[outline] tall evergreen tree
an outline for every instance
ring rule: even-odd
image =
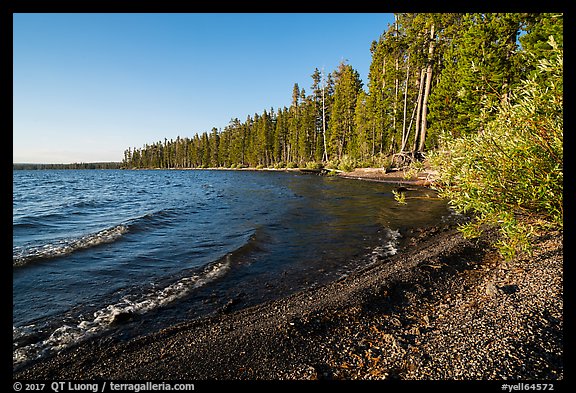
[[[329,153],[332,158],[341,159],[343,155],[347,153],[347,147],[350,142],[354,128],[354,112],[358,95],[362,89],[362,82],[360,79],[359,73],[343,61],[340,65],[336,75],[336,80],[333,107],[329,125],[330,133],[329,145],[330,149]]]
[[[522,74],[529,75],[536,75],[538,62],[541,59],[553,60],[551,58],[557,55],[558,51],[553,50],[549,42],[551,36],[559,49],[563,49],[563,14],[557,13],[530,13],[524,15],[522,29],[525,33],[518,38],[524,51],[520,59],[520,66]]]
[[[220,151],[219,147],[220,141],[220,136],[216,127],[213,127],[211,131],[210,140],[210,145],[211,145],[210,149],[211,153],[210,166],[213,167],[219,167],[220,165],[219,153]]]
[[[300,90],[299,86],[296,82],[293,87],[292,98],[292,103],[290,107],[289,113],[288,124],[288,136],[287,157],[287,161],[296,162],[299,160],[298,151],[298,142],[300,123],[300,110],[299,106],[300,94]]]
[[[285,106],[284,108],[278,111],[277,118],[274,130],[274,150],[275,162],[285,164],[288,160],[287,156],[288,136],[288,110]]]
[[[438,85],[433,93],[431,107],[434,126],[438,131],[448,132],[456,136],[463,133],[481,132],[483,125],[494,116],[481,108],[494,106],[506,99],[513,84],[518,81],[518,68],[515,56],[517,49],[517,38],[520,28],[521,14],[465,14],[453,40],[452,47],[445,52],[443,61],[444,67]]]
[[[387,139],[389,131],[387,111],[388,105],[386,90],[386,68],[387,52],[385,46],[385,37],[383,34],[378,41],[373,41],[370,50],[372,55],[372,59],[368,76],[368,96],[366,97],[368,106],[371,110],[370,117],[375,124],[377,132],[375,143],[375,149],[382,154],[384,144]]]
[[[366,161],[375,155],[375,151],[376,124],[372,116],[373,110],[369,107],[372,102],[368,99],[368,95],[362,90],[358,95],[355,110],[355,131],[353,141],[353,158],[361,159],[361,160]]]

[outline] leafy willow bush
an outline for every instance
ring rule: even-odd
[[[324,164],[322,162],[310,161],[308,162],[306,162],[305,167],[306,169],[315,170],[320,170],[324,168]]]
[[[328,169],[336,169],[347,172],[353,171],[356,168],[361,166],[358,160],[349,155],[344,154],[341,159],[336,159],[330,160],[326,163],[325,167]]]
[[[503,235],[497,246],[504,257],[511,258],[519,251],[530,251],[530,236],[541,227],[563,228],[563,51],[551,43],[557,55],[539,61],[537,74],[522,82],[511,94],[509,103],[499,104],[496,119],[488,123],[482,132],[457,139],[442,138],[441,148],[431,156],[431,163],[440,172],[436,187],[442,197],[449,199],[456,211],[473,213],[474,219],[460,229],[469,238],[479,235],[485,225],[498,225]]]
[[[340,170],[342,170],[346,172],[350,172],[354,170],[356,168],[360,166],[359,162],[354,158],[350,156],[345,154],[346,155],[343,155],[338,166]]]

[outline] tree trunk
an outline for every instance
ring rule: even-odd
[[[385,54],[383,51],[382,77],[382,94],[381,117],[380,115],[381,121],[381,125],[380,130],[381,128],[380,149],[380,153],[384,152],[383,151],[384,141],[385,130],[384,129],[385,108],[384,110],[385,92],[385,88],[386,84],[385,82],[386,60]]]
[[[408,136],[410,132],[416,112],[418,105],[418,103],[416,102],[412,113],[409,125],[407,131],[407,135],[406,139],[403,143],[403,147],[402,150],[403,152],[405,148],[408,140]],[[416,136],[415,137],[416,139]]]
[[[410,53],[408,53],[407,60],[407,68],[405,81],[404,92],[404,103],[403,118],[402,139],[401,152],[403,152],[405,148],[405,147],[408,137],[406,130],[406,126],[407,104],[407,94],[409,77],[410,63],[409,64],[410,57]]]
[[[390,153],[394,152],[395,141],[396,135],[397,108],[398,95],[399,85],[398,75],[399,67],[399,56],[397,52],[395,59],[395,97],[393,107],[393,125],[392,130],[393,134],[391,140],[390,149]],[[398,34],[398,29],[397,16],[395,13],[395,37],[397,40]]]
[[[372,158],[375,154],[375,123],[374,121],[370,122],[372,123]]]
[[[421,132],[418,150],[420,152],[424,151],[426,133],[427,129],[427,103],[431,87],[432,73],[433,57],[435,41],[434,38],[434,23],[431,27],[430,37],[430,41],[428,57],[428,64],[426,74],[426,83],[423,100],[422,107],[422,120],[420,132]]]
[[[418,140],[420,136],[421,117],[422,109],[422,103],[423,87],[425,82],[426,70],[424,67],[421,71],[419,86],[419,90],[417,102],[416,117],[415,134],[413,148],[413,152],[416,152],[418,144]]]
[[[396,73],[395,78],[395,96],[393,108],[393,125],[392,130],[393,134],[391,140],[390,149],[390,153],[393,153],[395,144],[396,132],[397,110],[399,83],[398,77],[399,63],[398,56],[396,56],[395,65],[395,69]]]
[[[325,107],[325,92],[324,77],[322,72],[322,85],[323,83],[322,90],[322,115],[323,137],[323,145],[324,149],[323,156],[323,161],[328,161],[327,147],[326,144],[326,128]]]

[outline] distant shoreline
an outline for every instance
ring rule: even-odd
[[[387,170],[383,168],[357,168],[348,172],[340,170],[328,169],[317,170],[302,168],[258,168],[252,167],[230,168],[221,167],[199,168],[129,168],[121,168],[122,162],[96,162],[94,163],[52,164],[13,163],[13,170],[73,170],[80,169],[84,170],[95,169],[108,169],[136,171],[142,170],[146,171],[165,170],[203,170],[226,171],[260,171],[283,172],[295,172],[322,175],[327,175],[336,176],[341,178],[406,185],[430,187],[434,181],[437,173],[429,168],[412,174],[403,169]]]
[[[88,163],[72,163],[66,164],[58,163],[54,164],[44,163],[13,163],[13,170],[35,170],[58,169],[66,170],[73,169],[121,169],[122,163],[120,162],[90,162]]]

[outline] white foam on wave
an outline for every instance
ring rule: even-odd
[[[13,351],[13,365],[16,366],[26,361],[36,359],[50,353],[61,350],[109,329],[119,315],[127,315],[142,314],[165,305],[185,296],[191,291],[204,285],[222,276],[230,269],[230,253],[222,260],[205,268],[202,272],[183,278],[178,281],[159,290],[154,290],[138,297],[134,296],[127,296],[121,299],[118,303],[109,305],[93,313],[93,319],[83,320],[73,325],[64,325],[54,330],[47,339],[18,348]],[[13,327],[13,334],[14,340],[28,334],[34,334],[34,325],[19,327]]]
[[[79,238],[68,239],[64,239],[54,243],[26,248],[16,248],[13,253],[13,267],[22,266],[33,260],[42,259],[53,258],[70,254],[75,251],[92,247],[107,243],[112,243],[128,232],[128,226],[123,224],[105,229],[95,233],[86,235]]]
[[[394,255],[398,252],[398,240],[401,236],[399,230],[393,230],[385,227],[385,232],[382,238],[383,244],[380,245],[374,248],[370,257],[371,262],[374,263],[386,257]]]

